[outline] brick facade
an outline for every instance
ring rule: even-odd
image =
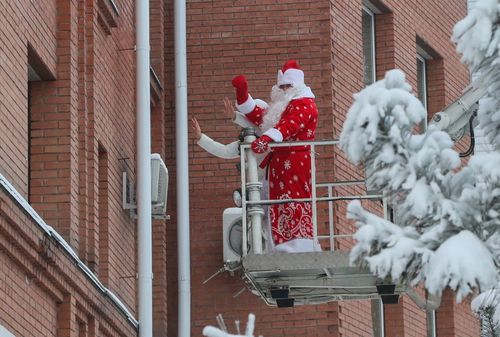
[[[136,244],[136,225],[130,214],[122,209],[122,172],[135,179],[135,103],[134,0],[9,0],[0,3],[0,172],[48,223],[63,237],[86,267],[137,317]],[[192,1],[187,1],[188,83],[189,115],[197,117],[204,132],[225,144],[235,139],[239,131],[223,114],[222,97],[235,97],[230,83],[233,75],[246,74],[253,97],[267,99],[278,69],[287,58],[298,59],[315,94],[320,115],[316,139],[338,138],[353,94],[363,88],[361,24],[362,1],[269,1]],[[16,336],[136,336],[137,328],[82,272],[65,250],[46,235],[31,216],[1,188],[0,193],[0,324]],[[244,285],[240,279],[223,273],[205,285],[201,283],[222,266],[222,209],[232,206],[231,191],[240,181],[234,162],[217,159],[203,152],[190,138],[190,186],[192,302],[192,336],[200,336],[203,325],[215,324],[215,316],[221,312],[229,325],[236,319],[244,322],[249,311],[257,314],[256,333],[266,336],[371,336],[371,301],[342,302],[285,309],[270,308],[247,290],[233,299]],[[466,13],[466,1],[376,1],[372,2],[376,9],[376,57],[377,79],[394,66],[405,71],[409,82],[416,87],[416,42],[433,57],[428,64],[428,94],[431,115],[456,98],[468,82],[468,72],[460,63],[450,39],[452,25]],[[160,153],[170,171],[168,221],[153,221],[154,336],[177,336],[177,256],[175,204],[175,74],[173,35],[173,1],[151,0],[151,89],[152,151]],[[425,336],[425,314],[405,296],[398,305],[385,307],[386,336]],[[438,336],[478,336],[478,325],[466,304],[457,305],[448,293],[437,313]],[[341,151],[321,154],[336,161],[333,167],[320,167],[320,176],[341,179],[360,176],[357,169],[348,164]],[[337,214],[344,214],[346,205],[338,207]],[[340,243],[343,249],[352,243]]]
[[[353,101],[352,94],[363,88],[361,24],[362,1],[243,1],[236,5],[225,1],[188,2],[188,49],[190,114],[197,117],[204,132],[223,143],[234,141],[238,131],[223,115],[221,101],[224,96],[235,97],[230,82],[233,76],[244,73],[248,78],[250,92],[254,98],[268,98],[270,89],[276,80],[276,73],[286,59],[293,58],[298,59],[305,73],[306,81],[315,93],[320,114],[316,139],[338,139],[346,113]],[[342,302],[305,308],[283,309],[265,307],[253,294],[245,292],[235,299],[231,297],[243,286],[238,278],[227,275],[219,276],[205,285],[200,284],[222,265],[222,209],[231,206],[231,186],[236,187],[240,181],[233,162],[214,158],[204,152],[193,143],[190,154],[193,313],[193,335],[199,335],[203,326],[209,323],[214,324],[216,315],[221,312],[229,323],[237,319],[244,321],[247,313],[252,311],[257,317],[257,333],[267,336],[371,336],[371,301]],[[468,82],[468,72],[460,63],[450,39],[452,26],[466,13],[466,1],[375,1],[371,3],[378,9],[375,17],[377,78],[383,77],[385,71],[396,67],[403,70],[412,86],[416,88],[416,65],[417,43],[433,58],[427,61],[429,118],[457,97]],[[398,305],[385,306],[386,336],[426,336],[426,315],[405,295]],[[443,308],[437,312],[438,336],[478,336],[478,323],[464,305],[457,306],[451,298],[445,297]],[[335,150],[334,175],[338,180],[360,176],[356,169],[349,165],[341,152]],[[445,333],[442,329],[452,317],[461,317],[460,321],[476,322],[461,330],[454,322],[452,329]],[[175,335],[176,315],[173,307],[169,312],[169,334]],[[170,274],[169,288],[175,285],[175,274]],[[337,214],[345,214],[345,206],[339,206]],[[455,316],[447,316],[447,310],[452,310]],[[339,243],[345,247],[353,242]]]
[[[1,172],[30,203],[40,216],[62,236],[82,262],[86,264],[104,286],[117,296],[132,315],[136,316],[136,238],[135,222],[121,207],[122,172],[126,171],[133,178],[135,167],[134,153],[135,111],[134,1],[121,1],[116,13],[109,0],[62,0],[28,1],[3,1],[0,5],[0,44],[1,112],[2,116],[0,162]],[[1,222],[2,253],[1,324],[16,336],[136,336],[136,328],[114,304],[82,271],[60,245],[46,235],[30,217],[2,191],[0,216]],[[166,323],[158,325],[159,334],[165,334]]]

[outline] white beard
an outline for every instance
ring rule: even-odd
[[[260,129],[264,132],[275,126],[279,121],[283,113],[292,99],[295,98],[298,93],[303,90],[305,86],[292,87],[284,91],[280,89],[277,85],[272,87],[271,94],[271,101],[268,108],[263,118],[263,122]]]

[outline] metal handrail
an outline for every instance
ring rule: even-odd
[[[354,200],[358,200],[363,199],[368,200],[375,199],[373,200],[382,199],[383,195],[365,195],[355,196],[333,197],[299,198],[282,199],[278,200],[274,199],[274,200],[267,199],[259,201],[247,201],[246,203],[249,205],[266,205],[283,204],[295,202],[314,202],[313,198],[317,201],[333,201]]]
[[[311,170],[311,184],[312,186],[310,198],[292,198],[284,200],[273,200],[269,199],[253,200],[247,200],[248,185],[255,185],[255,182],[247,183],[247,177],[248,161],[245,155],[254,157],[251,161],[256,159],[250,148],[251,146],[250,142],[246,139],[246,143],[241,144],[240,158],[241,172],[242,208],[242,232],[243,240],[242,244],[243,256],[248,255],[248,241],[249,237],[247,232],[250,228],[254,240],[261,235],[263,229],[259,228],[261,224],[252,224],[251,228],[248,227],[247,208],[253,207],[265,206],[295,202],[310,202],[312,207],[313,237],[313,241],[329,239],[330,243],[330,250],[334,250],[335,239],[340,238],[352,237],[355,233],[347,234],[334,234],[335,227],[334,220],[335,216],[334,209],[334,203],[339,201],[354,200],[382,200],[384,208],[384,213],[386,213],[386,202],[383,194],[352,195],[338,196],[334,196],[334,191],[336,187],[357,186],[361,186],[365,184],[365,180],[354,180],[316,183],[316,146],[335,146],[339,144],[339,140],[306,141],[292,142],[270,143],[270,148],[279,147],[287,147],[310,146]],[[317,202],[328,202],[329,235],[318,235],[317,214]],[[327,188],[328,193],[327,196],[317,196],[317,188]],[[259,254],[263,251],[255,251],[253,253]]]

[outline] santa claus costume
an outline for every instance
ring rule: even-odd
[[[248,85],[245,77],[241,75],[234,78],[232,84],[236,88],[237,102],[236,108],[245,115],[247,119],[264,131],[262,136],[252,143],[252,150],[256,153],[266,153],[269,149],[268,143],[272,142],[309,141],[314,140],[318,114],[314,95],[309,87],[304,84],[304,73],[299,67],[296,61],[292,60],[286,63],[278,73],[278,80],[271,93],[271,101],[267,110],[258,107],[253,99],[248,93]],[[311,198],[311,162],[309,146],[273,147],[261,163],[261,167],[265,167],[270,199],[275,200]],[[273,251],[300,252],[305,252],[321,250],[318,243],[313,241],[312,208],[310,202],[290,202],[281,204],[276,204],[269,207],[269,216],[272,234]]]

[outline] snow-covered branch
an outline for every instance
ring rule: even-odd
[[[453,143],[448,134],[431,126],[423,135],[415,132],[416,126],[426,114],[422,105],[411,92],[402,72],[398,70],[390,70],[385,78],[366,88],[355,96],[355,101],[348,113],[340,141],[342,148],[354,164],[365,163],[367,175],[367,188],[388,196],[388,202],[395,214],[395,224],[363,209],[360,202],[354,201],[348,206],[348,217],[354,220],[359,228],[355,236],[357,243],[351,252],[351,263],[366,264],[375,275],[409,286],[423,284],[431,294],[439,296],[447,286],[456,291],[458,301],[475,290],[490,290],[498,281],[499,270],[496,261],[500,254],[499,226],[500,204],[500,154],[490,154],[474,157],[464,169],[455,173],[460,164],[459,155],[452,149]]]
[[[497,94],[500,92],[500,30],[498,29],[500,18],[500,4],[499,0],[479,0],[474,2],[473,6],[466,17],[455,25],[452,38],[457,45],[457,50],[462,56],[462,62],[468,65],[473,73],[482,79],[488,89],[486,97],[481,100],[478,115],[480,126],[484,131],[487,137],[497,150],[500,149],[500,95]]]

